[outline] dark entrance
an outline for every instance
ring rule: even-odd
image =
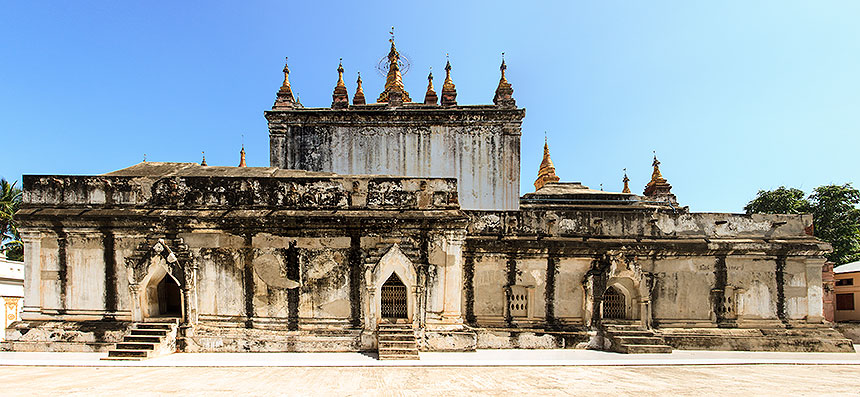
[[[603,293],[602,317],[606,319],[625,319],[625,298],[623,294],[619,292],[616,288],[610,287]]]
[[[165,275],[159,283],[157,287],[159,315],[164,316],[181,316],[182,299],[180,286],[168,275]]]
[[[408,314],[407,305],[407,288],[395,273],[393,273],[382,286],[381,291],[381,312],[382,318],[399,319],[407,319]]]

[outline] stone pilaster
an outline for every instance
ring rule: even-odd
[[[21,238],[24,245],[24,304],[23,308],[22,319],[27,320],[35,319],[34,317],[39,315],[41,308],[41,296],[40,292],[41,288],[42,257],[41,246],[42,232],[35,230],[21,230]]]

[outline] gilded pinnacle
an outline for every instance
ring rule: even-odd
[[[411,99],[402,81],[402,77],[399,66],[400,56],[394,41],[393,28],[391,32],[392,36],[389,40],[391,44],[390,51],[388,55],[389,67],[384,90],[379,96],[377,102],[384,103],[388,103],[392,93],[397,93],[400,97],[400,102],[411,102]]]
[[[353,105],[362,105],[366,104],[365,96],[363,91],[362,80],[359,72],[358,71],[357,85],[356,92],[353,98]]]
[[[549,153],[548,142],[545,137],[545,142],[543,158],[539,168],[538,176],[534,183],[536,191],[543,187],[546,183],[557,182],[561,179],[555,174],[555,169]]]

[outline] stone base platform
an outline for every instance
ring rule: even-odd
[[[808,328],[773,329],[700,328],[661,328],[656,330],[666,343],[676,349],[687,350],[761,351],[786,352],[854,352],[852,341],[830,327],[810,327]]]
[[[131,326],[132,322],[116,321],[18,321],[7,327],[5,336],[6,340],[0,343],[0,351],[57,352],[105,352],[112,349],[115,343],[120,342]]]
[[[493,328],[475,328],[478,349],[547,349],[574,348],[583,343],[587,343],[590,335],[585,331],[550,331],[539,329]]]

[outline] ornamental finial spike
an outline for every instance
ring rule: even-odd
[[[390,30],[391,37],[389,40],[391,44],[390,51],[388,55],[388,71],[384,90],[378,97],[377,102],[382,103],[398,104],[404,102],[411,102],[411,99],[402,81],[402,75],[400,69],[400,54],[396,47],[394,39],[394,27]]]
[[[294,98],[289,79],[290,72],[287,61],[289,57],[285,57],[285,65],[283,70],[284,78],[282,85],[278,91],[276,100],[273,106],[273,109],[287,109],[297,107],[297,102]]]
[[[359,72],[358,71],[357,85],[356,92],[353,98],[353,105],[365,105],[366,103],[365,96],[363,91],[362,80]]]
[[[427,90],[425,94],[424,105],[436,105],[438,100],[437,94],[434,89],[433,85],[433,81],[432,66],[430,72],[428,76],[428,85]]]
[[[441,106],[457,106],[456,96],[457,96],[456,88],[451,78],[451,72],[452,68],[450,62],[449,56],[446,52],[446,64],[445,69],[446,73],[446,77],[443,83],[441,97]]]
[[[493,101],[496,106],[507,108],[516,108],[516,103],[512,96],[513,94],[513,90],[506,78],[506,70],[507,68],[504,57],[504,52],[502,52],[502,62],[500,66],[501,76]]]
[[[338,80],[335,88],[333,94],[333,101],[331,107],[334,108],[347,108],[349,104],[348,93],[347,89],[344,83],[343,78],[344,69],[342,65],[342,58],[340,58],[339,65],[337,69],[338,73]]]
[[[200,164],[202,166],[207,166],[208,164],[206,162],[205,155],[205,151],[202,151],[202,160]]]
[[[244,146],[243,144],[240,153],[240,162],[238,166],[239,167],[247,167],[246,164],[246,160],[245,155]]]
[[[630,180],[627,175],[626,168],[624,168],[623,187],[622,193],[632,193],[630,189],[628,184]]]
[[[644,191],[644,195],[650,197],[659,199],[673,203],[677,203],[675,195],[671,193],[671,186],[662,175],[659,166],[661,163],[658,159],[655,151],[652,163],[653,170],[651,180],[646,185]]]
[[[543,158],[539,168],[538,176],[534,183],[536,191],[540,189],[548,183],[557,182],[561,179],[555,174],[555,169],[549,153],[548,142],[547,138],[545,136],[545,141]]]

